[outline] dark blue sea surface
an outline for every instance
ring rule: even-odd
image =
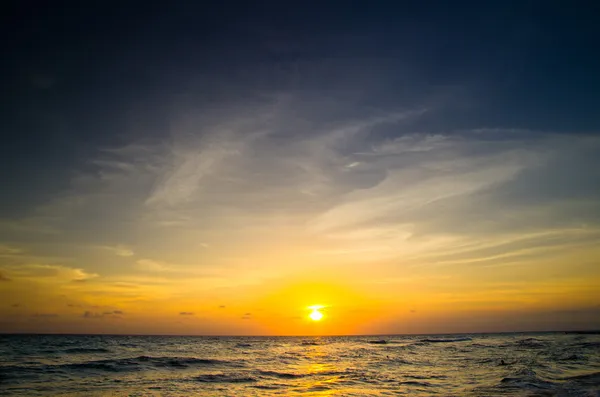
[[[299,395],[322,396],[591,396],[600,397],[600,335],[552,333],[531,334],[490,334],[423,336],[331,337],[218,337],[138,336],[0,335],[0,395],[9,396],[287,396]]]

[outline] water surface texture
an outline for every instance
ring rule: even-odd
[[[546,333],[542,334],[479,334],[475,335],[358,337],[186,337],[164,336],[65,336],[0,335],[0,395],[17,396],[216,396],[394,396],[398,395],[417,396],[600,396],[600,335]]]

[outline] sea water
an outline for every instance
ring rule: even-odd
[[[496,334],[399,336],[301,337],[218,337],[138,336],[0,335],[0,395],[13,396],[309,396],[507,396],[600,396],[600,335],[545,333],[541,334]]]

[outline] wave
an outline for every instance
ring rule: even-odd
[[[133,348],[137,348],[141,346],[140,345],[135,343],[119,343],[119,347]]]
[[[482,348],[494,348],[498,346],[496,345],[491,345],[479,343],[474,343],[470,344],[471,347]]]
[[[582,356],[576,354],[572,354],[570,355],[557,358],[561,361],[574,361],[583,360],[586,358]]]
[[[308,377],[329,376],[347,376],[352,374],[352,372],[346,371],[336,371],[336,370],[316,372],[306,373],[298,373],[284,372],[265,370],[259,370],[257,373],[264,377],[274,377],[280,379],[295,379]]]
[[[573,345],[578,348],[591,348],[593,349],[600,348],[600,342],[584,342],[580,343]]]
[[[418,363],[404,359],[400,358],[391,358],[388,356],[386,358],[389,363],[395,365],[419,365]]]
[[[548,342],[534,338],[527,338],[517,341],[516,343],[518,346],[535,348],[547,346]]]
[[[321,343],[313,341],[302,341],[300,344],[303,346],[316,346],[321,345]]]
[[[430,374],[426,375],[404,375],[404,377],[411,379],[429,380],[430,379],[448,379],[448,376],[444,375],[437,375]]]
[[[284,388],[288,388],[288,386],[286,385],[282,385],[270,384],[268,385],[253,385],[252,387],[259,389],[268,390],[276,390]]]
[[[255,382],[258,380],[252,376],[232,374],[216,373],[218,374],[205,374],[195,377],[194,379],[199,382],[208,383],[246,383]]]
[[[480,358],[475,360],[477,363],[482,364],[495,363],[499,361],[498,359],[494,358]]]
[[[284,372],[273,371],[269,371],[259,370],[261,371],[257,371],[262,375],[270,377],[274,377],[282,379],[291,379],[300,378],[306,376],[306,375],[292,373]]]
[[[26,374],[39,374],[60,372],[65,371],[69,372],[76,371],[127,372],[161,368],[179,369],[200,366],[208,366],[225,365],[235,367],[240,367],[240,362],[225,361],[210,359],[203,359],[191,357],[172,357],[168,356],[162,357],[138,356],[139,357],[114,359],[96,360],[77,363],[58,364],[35,366],[5,366],[0,369],[4,373],[12,373],[21,375]]]
[[[69,348],[71,349],[66,349],[62,352],[72,354],[81,354],[100,353],[109,353],[110,351],[109,349],[103,348]]]
[[[433,385],[427,382],[413,381],[402,381],[398,383],[401,385],[419,386],[426,387],[430,387]]]
[[[315,385],[305,389],[308,392],[324,392],[332,389],[331,387],[323,384],[318,384],[320,385]]]
[[[150,364],[159,367],[180,367],[214,365],[233,364],[233,362],[213,359],[204,359],[192,357],[183,357],[161,356],[157,357],[145,356],[141,356],[134,358],[134,362],[138,362]],[[129,361],[125,358],[125,362]]]
[[[555,388],[553,387],[557,386],[553,383],[538,377],[535,371],[529,368],[523,368],[514,372],[511,376],[502,378],[503,379],[499,382],[504,386],[522,388],[547,389]]]
[[[524,377],[531,378],[536,376],[537,374],[533,369],[527,368],[520,368],[513,373],[513,376],[520,377]]]
[[[449,343],[456,342],[471,341],[472,339],[468,337],[463,337],[461,338],[449,338],[445,339],[435,338],[428,338],[420,340],[420,342],[427,343]]]
[[[562,380],[567,381],[575,381],[585,383],[589,383],[595,385],[600,384],[600,372],[595,372],[593,373],[585,374],[567,377],[562,379]]]

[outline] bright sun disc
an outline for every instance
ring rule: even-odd
[[[323,314],[321,312],[317,310],[313,310],[309,315],[310,319],[314,321],[319,321],[323,318]]]

